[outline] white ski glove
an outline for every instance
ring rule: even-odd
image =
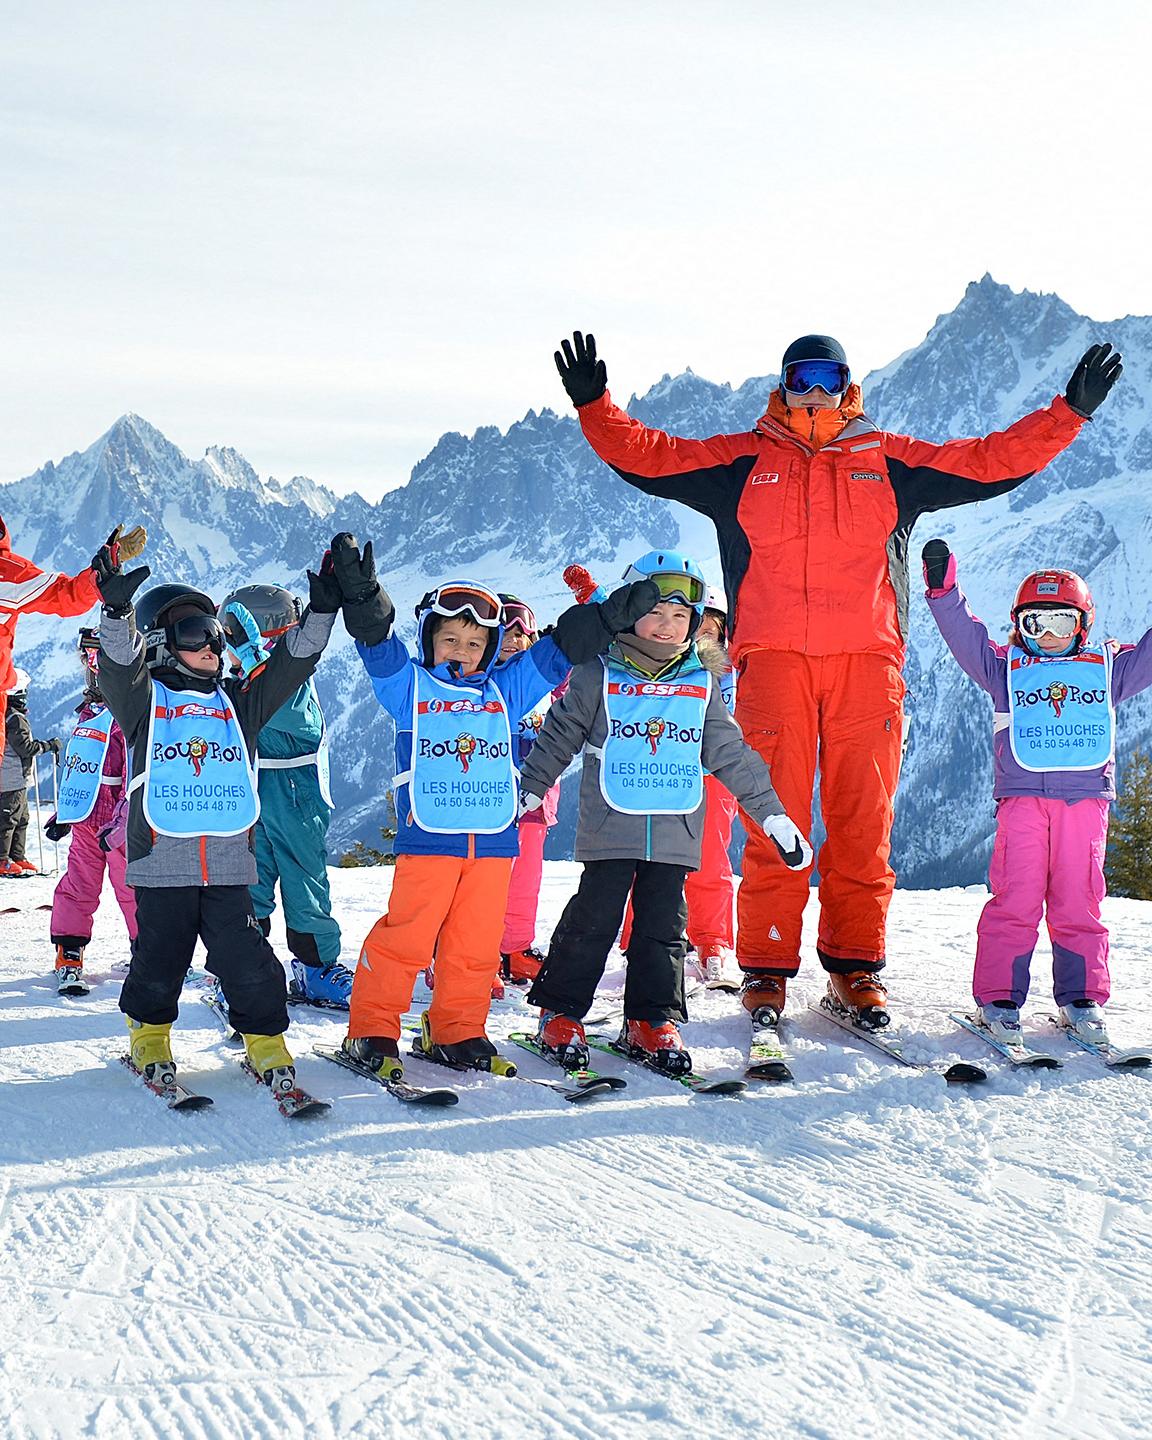
[[[769,818],[763,825],[764,833],[773,841],[785,865],[791,870],[803,870],[811,864],[813,859],[813,852],[808,841],[793,821],[785,815],[777,815]]]
[[[518,821],[543,806],[543,797],[535,795],[525,791],[521,791],[518,804],[517,817]]]

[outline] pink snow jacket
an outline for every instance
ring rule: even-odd
[[[986,626],[972,613],[958,585],[947,590],[926,592],[929,608],[944,639],[961,669],[992,697],[996,716],[1008,720],[1008,647],[992,641]],[[1015,796],[1041,796],[1073,802],[1087,798],[1116,798],[1114,762],[1093,770],[1033,772],[1020,767],[1012,754],[1007,726],[996,729],[993,739],[994,769],[994,799]],[[1152,629],[1135,644],[1106,643],[1113,649],[1112,696],[1114,706],[1152,685]]]

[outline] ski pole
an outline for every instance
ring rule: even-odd
[[[39,854],[39,869],[41,873],[45,873],[44,858],[39,771],[39,755],[34,758],[33,768],[36,824]]]
[[[52,767],[53,793],[53,815],[58,815],[59,804],[58,799],[58,777],[59,755],[53,752]],[[59,860],[59,840],[54,840],[54,875],[59,875],[60,871]]]

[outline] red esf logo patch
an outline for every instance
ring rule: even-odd
[[[418,714],[499,713],[502,705],[497,699],[478,704],[466,698],[450,700],[434,699],[418,703]]]
[[[751,476],[750,485],[771,484],[775,484],[779,482],[780,478],[780,472],[759,472]]]

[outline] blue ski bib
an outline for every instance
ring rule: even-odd
[[[1022,768],[1031,772],[1095,770],[1114,759],[1115,713],[1111,690],[1112,652],[1106,647],[1088,647],[1071,657],[1036,658],[1013,646],[1008,655],[1009,740],[1013,757]]]
[[[704,721],[713,679],[707,670],[676,682],[646,681],[606,660],[604,664],[603,701],[608,731],[601,755],[600,789],[609,807],[624,814],[687,814],[696,811],[704,799],[701,753]]]
[[[495,685],[486,682],[481,689],[445,684],[419,666],[415,671],[411,769],[395,777],[395,784],[408,783],[413,822],[423,830],[435,834],[499,834],[515,821],[519,772],[512,760],[512,730],[504,698]]]
[[[156,833],[176,838],[233,836],[249,830],[259,817],[258,782],[233,707],[219,688],[212,696],[172,690],[153,679],[151,715],[144,772],[132,781],[132,789],[142,787],[144,818]]]
[[[730,714],[734,715],[736,699],[737,679],[737,672],[735,668],[729,668],[719,677],[717,682],[721,697]]]
[[[523,759],[530,749],[543,726],[553,704],[553,697],[550,692],[527,714],[521,717],[516,728],[517,752],[517,760]]]
[[[74,824],[87,819],[94,810],[102,781],[103,767],[109,747],[113,720],[109,709],[102,708],[76,725],[60,766],[57,817],[61,823]]]

